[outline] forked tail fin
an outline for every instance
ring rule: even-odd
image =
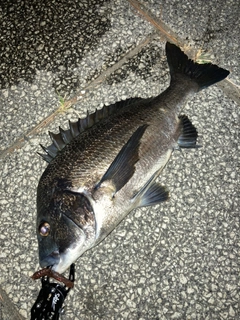
[[[167,60],[169,65],[171,77],[174,81],[175,74],[183,74],[189,77],[198,84],[200,90],[222,80],[228,76],[229,72],[226,70],[215,65],[210,63],[202,64],[197,63],[192,60],[188,59],[187,55],[177,46],[168,42],[166,44],[166,50]]]

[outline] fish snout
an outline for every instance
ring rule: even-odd
[[[44,268],[50,266],[56,265],[58,264],[60,260],[60,256],[59,251],[53,251],[52,253],[45,257],[41,257],[40,260],[40,264],[41,268]]]

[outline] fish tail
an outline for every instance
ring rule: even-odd
[[[171,77],[172,81],[175,79],[177,74],[184,74],[190,78],[198,84],[200,90],[222,80],[228,76],[229,71],[219,67],[216,65],[209,63],[203,64],[199,64],[189,59],[185,53],[180,50],[180,48],[173,44],[166,42],[166,50],[167,60],[169,65]]]

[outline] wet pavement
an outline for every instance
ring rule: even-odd
[[[157,95],[169,85],[169,73],[164,48],[167,40],[179,44],[189,56],[203,62],[210,61],[230,71],[229,77],[221,83],[200,92],[183,110],[198,129],[200,149],[175,152],[159,180],[171,190],[171,201],[158,206],[134,211],[98,246],[85,254],[76,261],[76,284],[66,300],[67,307],[62,319],[221,319],[240,319],[239,204],[239,165],[240,48],[240,1],[209,1],[197,0],[185,2],[177,1],[73,1],[2,1],[0,11],[0,50],[1,164],[0,285],[0,319],[30,319],[30,310],[40,290],[40,281],[32,281],[29,276],[39,268],[35,228],[36,206],[36,190],[39,179],[46,165],[36,153],[41,151],[39,144],[48,145],[50,141],[47,131],[58,132],[58,126],[67,128],[69,119],[75,121],[90,111],[129,97],[148,97]]]

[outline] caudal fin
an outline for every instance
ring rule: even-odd
[[[199,85],[199,90],[200,90],[222,80],[228,76],[229,73],[230,72],[213,64],[209,63],[203,64],[199,64],[189,59],[185,53],[180,50],[180,48],[173,44],[166,42],[166,53],[172,80],[178,74],[184,74],[189,77]]]

